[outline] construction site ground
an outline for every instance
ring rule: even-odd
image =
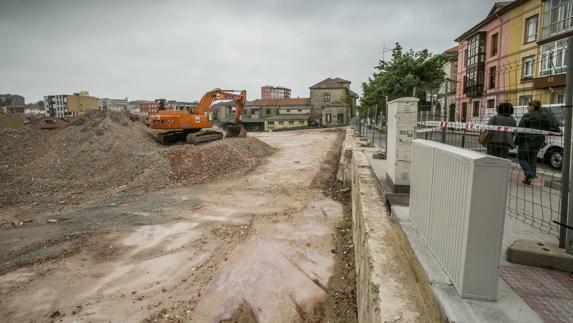
[[[240,150],[234,153],[244,167],[224,169],[210,163],[209,154],[185,147],[153,147],[168,157],[168,162],[158,159],[150,167],[172,167],[157,174],[141,169],[128,180],[109,179],[118,186],[92,189],[85,182],[59,197],[57,187],[49,187],[44,194],[24,186],[33,196],[13,188],[16,197],[4,198],[0,216],[0,314],[4,321],[123,322],[154,321],[234,322],[356,322],[354,263],[348,193],[334,180],[344,131],[319,129],[275,133],[249,134],[251,141],[237,141],[242,150],[261,152],[256,159],[242,159]],[[235,150],[233,141],[224,141],[215,145],[219,158],[231,158],[225,152]],[[202,164],[213,180],[194,174],[190,159]],[[7,173],[12,185],[25,180],[18,171]],[[145,188],[146,177],[160,183],[151,189]]]

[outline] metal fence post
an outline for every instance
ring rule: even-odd
[[[449,79],[446,79],[445,83],[445,87],[444,104],[444,111],[442,119],[445,123],[447,121],[446,118],[446,109],[448,102],[448,85]],[[446,142],[446,130],[447,130],[444,126],[442,129],[442,133],[441,142],[444,143]]]
[[[570,214],[569,204],[573,204],[572,197],[569,196],[570,189],[570,169],[572,118],[573,90],[573,37],[568,37],[567,60],[567,64],[565,100],[564,150],[562,169],[561,202],[561,214],[560,221],[561,223],[570,225],[573,220]],[[567,253],[573,253],[573,232],[562,225],[560,228],[559,243],[559,247],[567,249]]]

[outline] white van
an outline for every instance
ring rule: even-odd
[[[546,140],[537,157],[542,160],[554,169],[561,169],[563,156],[563,136],[545,136]],[[547,114],[552,122],[552,127],[551,131],[564,133],[565,109],[564,104],[553,104],[549,105],[544,105],[542,111]],[[521,118],[527,111],[527,106],[518,106],[514,108],[514,113],[513,117],[517,120],[518,125]],[[497,109],[487,109],[486,122],[497,113]],[[516,153],[515,149],[510,152]]]

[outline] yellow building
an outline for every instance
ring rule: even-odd
[[[68,95],[67,98],[68,111],[77,114],[75,115],[80,115],[85,113],[89,110],[94,109],[98,109],[97,99],[93,96],[89,96],[88,92],[83,91],[78,93],[74,93],[74,95]]]
[[[522,106],[534,99],[539,100],[545,105],[563,102],[563,95],[565,83],[565,44],[559,40],[573,30],[573,0],[516,0],[509,2],[497,2],[484,19],[457,38],[458,45],[458,64],[456,88],[456,113],[455,120],[478,122],[483,122],[499,103],[508,102],[516,106]]]
[[[527,1],[519,1],[523,3],[515,7],[507,13],[505,18],[508,22],[507,27],[507,31],[508,35],[502,35],[501,41],[506,43],[507,49],[506,56],[501,58],[500,65],[500,80],[503,85],[503,95],[502,100],[506,102],[510,102],[516,105],[526,105],[530,100],[535,99],[541,100],[543,104],[550,103],[551,99],[547,94],[547,90],[543,89],[536,90],[534,87],[534,82],[535,75],[538,75],[538,59],[539,47],[538,42],[540,38],[540,23],[543,4],[542,0],[531,0]]]

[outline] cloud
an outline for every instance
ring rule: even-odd
[[[308,87],[327,77],[340,77],[351,80],[353,89],[360,93],[360,84],[368,78],[381,55],[383,45],[390,47],[398,41],[406,48],[420,49],[427,48],[434,52],[440,52],[454,45],[453,39],[484,18],[494,1],[456,0],[432,1],[413,0],[405,1],[376,0],[352,1],[333,0],[295,1],[262,0],[168,1],[86,1],[36,1],[0,0],[0,38],[4,43],[0,56],[0,92],[22,94],[29,102],[41,99],[44,95],[89,90],[93,96],[136,99],[165,98],[183,100],[198,99],[206,91],[216,87],[246,89],[252,99],[260,96],[260,86],[267,83],[292,87],[294,96],[308,96]]]

